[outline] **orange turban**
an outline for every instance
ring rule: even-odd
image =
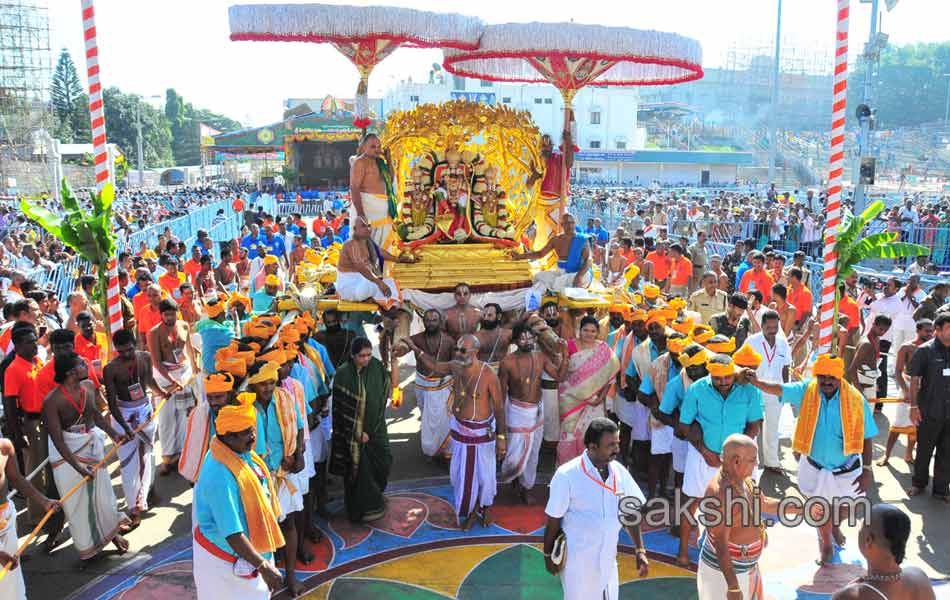
[[[720,340],[714,341],[712,339],[708,340],[705,345],[710,351],[721,354],[730,354],[735,351],[736,341],[735,343],[735,338],[729,338],[725,341]]]
[[[646,321],[647,317],[647,312],[642,309],[637,309],[632,311],[631,311],[628,319],[631,323],[638,321]]]
[[[234,379],[232,375],[226,372],[207,375],[204,379],[204,384],[205,392],[209,394],[228,392],[233,389]]]
[[[270,381],[277,381],[278,377],[278,372],[282,363],[271,362],[267,362],[255,375],[251,376],[247,379],[247,384],[253,384]]]
[[[681,310],[686,308],[687,304],[685,300],[679,297],[674,297],[667,302],[668,308],[678,312]]]
[[[680,354],[679,361],[683,367],[690,367],[704,365],[707,363],[710,357],[709,353],[703,348],[692,356],[685,353]]]
[[[724,377],[734,375],[736,371],[735,368],[735,364],[730,357],[726,356],[729,360],[728,364],[720,362],[714,362],[712,358],[723,356],[726,355],[713,355],[707,363],[707,370],[712,377]]]
[[[216,353],[215,366],[215,371],[229,373],[236,377],[245,377],[247,370],[247,365],[244,360],[230,356],[221,356]]]
[[[657,298],[660,293],[660,288],[654,284],[647,284],[643,286],[643,294],[646,298],[653,299]]]
[[[220,409],[215,420],[215,428],[218,435],[244,431],[256,426],[257,418],[257,413],[252,401],[248,402],[246,400],[239,405],[226,405]]]
[[[271,274],[266,276],[264,282],[265,286],[274,287],[280,287],[280,282],[279,278],[275,275]]]
[[[692,333],[694,325],[692,318],[687,318],[683,320],[674,321],[670,326],[673,330],[688,336]]]
[[[271,363],[275,363],[281,365],[287,361],[285,356],[282,350],[275,348],[263,354],[258,357],[258,360]]]
[[[278,264],[278,257],[274,255],[266,255],[263,260],[263,264],[266,265]]]
[[[757,352],[746,342],[733,356],[733,360],[738,366],[755,369],[761,364],[763,356]]]
[[[686,337],[669,337],[667,340],[667,347],[668,351],[679,355],[692,341]]]
[[[667,323],[667,319],[661,314],[659,310],[651,310],[648,314],[646,321],[646,325],[648,328],[651,324],[656,323],[660,324],[662,327],[666,327]]]
[[[245,295],[235,292],[230,297],[228,301],[228,305],[232,307],[238,304],[243,304],[246,310],[250,310],[252,303],[249,297]]]
[[[716,335],[714,330],[710,327],[706,325],[697,325],[693,331],[692,339],[698,343],[703,344]]]
[[[225,308],[225,303],[223,300],[219,300],[212,304],[205,304],[205,311],[208,317],[213,319],[219,316],[224,312]]]
[[[816,377],[821,375],[834,377],[840,379],[844,376],[845,368],[843,358],[828,354],[821,354],[817,359],[813,368],[813,372]]]

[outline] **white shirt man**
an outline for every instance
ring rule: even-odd
[[[793,364],[791,351],[787,338],[780,334],[778,315],[773,311],[767,311],[764,315],[763,330],[769,332],[773,337],[774,345],[769,343],[762,331],[750,336],[745,343],[763,357],[755,373],[763,381],[788,382],[788,371]],[[765,408],[761,448],[763,468],[780,469],[779,450],[779,425],[782,407],[778,397],[762,392]]]
[[[617,461],[608,462],[610,474],[604,482],[586,452],[562,465],[551,480],[549,498],[545,511],[549,517],[561,519],[561,527],[565,534],[567,547],[565,565],[560,574],[565,600],[619,600],[619,578],[616,558],[619,535],[622,525],[619,519],[618,506],[620,498],[629,496],[636,498],[642,504],[646,502],[643,494],[628,471]]]

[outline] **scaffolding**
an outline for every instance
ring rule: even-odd
[[[48,105],[48,88],[51,78],[51,59],[48,10],[41,2],[25,0],[0,0],[0,151],[4,160],[31,160],[35,135],[39,130],[49,128],[51,116]]]

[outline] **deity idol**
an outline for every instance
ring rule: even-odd
[[[447,240],[461,243],[468,239],[471,233],[466,213],[467,209],[468,195],[463,175],[457,171],[447,170],[444,176],[444,187],[435,192],[435,197],[437,201],[435,222],[438,228]]]
[[[426,179],[424,171],[418,167],[412,170],[412,179],[407,182],[404,200],[400,208],[401,222],[397,229],[400,236],[411,248],[434,240],[438,231],[435,226],[435,217],[432,198],[431,188]]]
[[[493,165],[485,170],[484,181],[476,185],[476,193],[473,198],[472,219],[476,237],[480,238],[486,238],[490,241],[495,240],[513,240],[515,236],[514,227],[509,221],[509,217],[505,199],[505,192],[498,183],[499,169]]]

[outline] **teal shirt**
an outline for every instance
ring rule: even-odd
[[[269,311],[272,307],[274,300],[276,296],[268,294],[264,288],[255,292],[251,295],[252,305],[252,312],[257,313],[263,313]]]
[[[676,410],[680,408],[685,397],[685,387],[679,371],[675,381],[671,380],[666,387],[662,398],[659,407],[660,412],[671,416]]]
[[[704,446],[711,451],[717,454],[721,453],[723,443],[729,435],[745,432],[746,424],[764,419],[764,403],[761,392],[751,385],[734,384],[727,398],[723,399],[719,391],[714,387],[710,375],[693,383],[687,391],[680,408],[680,422],[686,426],[696,421],[702,426]]]
[[[648,373],[647,376],[641,379],[641,384],[639,390],[642,393],[648,396],[655,393],[656,389],[651,377]],[[667,388],[675,381],[679,379],[680,370],[677,368],[675,362],[668,371]]]
[[[849,464],[856,455],[847,455],[843,454],[844,442],[840,406],[840,392],[836,392],[829,400],[818,389],[821,403],[810,455],[811,459],[826,469],[834,470]],[[812,380],[802,381],[782,384],[782,394],[779,400],[800,408],[807,388]],[[874,438],[879,433],[868,401],[862,399],[864,410],[864,439]]]
[[[247,521],[236,480],[226,466],[214,458],[209,450],[205,457],[194,491],[195,520],[202,534],[214,545],[234,557],[235,553],[227,541],[227,537],[239,533],[249,534]],[[256,472],[263,488],[265,497],[269,498],[269,491],[266,486],[264,474],[257,472],[258,468],[252,461],[248,452],[239,457]],[[271,553],[261,555],[266,559],[271,560]]]
[[[627,377],[633,377],[637,376],[637,373],[635,365],[635,361],[631,359],[626,368],[625,373]],[[660,353],[651,339],[649,343],[651,361],[656,360]],[[649,373],[645,373],[641,381],[649,378]]]
[[[262,458],[272,472],[277,471],[284,456],[284,443],[283,436],[277,416],[276,402],[273,398],[265,411],[261,403],[255,402],[255,408],[257,412],[257,433],[255,450]],[[302,429],[305,423],[295,402],[294,408],[297,424],[297,429]]]

